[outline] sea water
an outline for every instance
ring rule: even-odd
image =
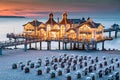
[[[6,34],[9,33],[13,33],[18,34],[23,32],[23,25],[27,23],[28,22],[30,22],[34,19],[32,18],[0,18],[0,41],[5,41],[10,39],[6,38]],[[115,23],[120,25],[120,19],[116,18],[111,18],[113,19],[109,18],[111,19],[107,18],[108,19],[104,18],[93,18],[93,21],[97,23],[101,23],[104,27],[105,25],[105,29],[106,28],[112,27],[110,26],[113,25]],[[119,38],[115,39],[111,41],[106,41],[105,44],[105,48],[107,49],[111,48],[112,49],[119,49],[120,51],[120,38],[119,34],[120,36],[120,31],[118,34]],[[58,49],[58,45],[57,47],[58,43],[56,42],[52,42],[52,49]],[[43,19],[39,18],[38,18],[38,21],[42,22],[46,22],[48,20],[46,19],[41,18]],[[46,48],[46,45],[48,44],[44,43],[43,42],[44,46],[41,47]],[[100,45],[99,43],[98,48],[101,49],[101,44]],[[112,37],[114,34],[114,32],[112,32]],[[104,35],[107,36],[108,36],[108,32],[107,34]]]

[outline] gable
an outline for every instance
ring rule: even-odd
[[[85,24],[79,27],[79,31],[91,31],[91,28],[87,25]]]
[[[27,23],[24,27],[24,29],[34,29],[34,26],[29,23]]]

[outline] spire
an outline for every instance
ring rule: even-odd
[[[91,18],[89,16],[87,20],[89,22],[93,22]]]
[[[61,24],[70,24],[70,23],[67,18],[67,13],[65,11],[62,15],[62,20],[58,23]]]
[[[65,11],[62,15],[62,17],[63,19],[67,19],[67,13]]]
[[[53,18],[53,13],[51,13],[53,12],[49,13],[49,18]]]
[[[48,24],[52,24],[52,25],[56,24],[56,23],[53,18],[53,13],[51,13],[53,12],[49,13],[49,18],[47,22],[45,23]]]

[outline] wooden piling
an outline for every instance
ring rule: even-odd
[[[115,31],[115,38],[117,38],[117,35],[118,31],[116,29]]]
[[[102,50],[104,50],[104,40],[102,43]]]
[[[70,42],[70,50],[72,50],[72,42]]]
[[[0,48],[0,55],[2,55],[2,48]]]
[[[24,46],[24,50],[26,53],[27,49],[27,44],[25,42]]]
[[[42,42],[40,40],[40,50],[42,50]]]
[[[60,51],[60,41],[58,41],[58,48]]]
[[[109,31],[109,39],[111,36],[111,31]]]

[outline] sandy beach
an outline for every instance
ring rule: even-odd
[[[44,61],[46,57],[51,58],[52,56],[56,56],[57,57],[64,54],[70,55],[74,55],[89,56],[91,55],[92,58],[95,58],[97,55],[101,60],[103,56],[106,56],[107,59],[114,58],[115,58],[115,57],[119,59],[120,62],[120,51],[110,51],[112,52],[104,51],[92,51],[88,52],[84,51],[60,51],[56,50],[50,51],[45,51],[33,50],[29,50],[26,52],[22,51],[24,50],[17,49],[15,50],[3,50],[3,55],[0,56],[0,80],[60,80],[64,79],[65,80],[65,74],[62,76],[56,76],[56,78],[52,79],[51,79],[49,75],[51,74],[46,74],[43,67],[43,75],[38,76],[37,74],[36,76],[36,69],[32,69],[31,68],[30,73],[25,74],[24,71],[20,70],[20,68],[14,70],[12,69],[12,65],[13,63],[17,63],[21,62],[25,63],[29,60],[33,61],[31,62],[36,62],[38,58],[40,58]],[[99,78],[101,79],[96,79],[99,80],[107,80],[103,78]],[[71,80],[77,80],[74,76],[73,74],[73,79]],[[119,70],[120,73],[120,67],[118,70],[117,68],[117,72]],[[85,80],[83,79],[85,78],[81,79],[81,80]]]

